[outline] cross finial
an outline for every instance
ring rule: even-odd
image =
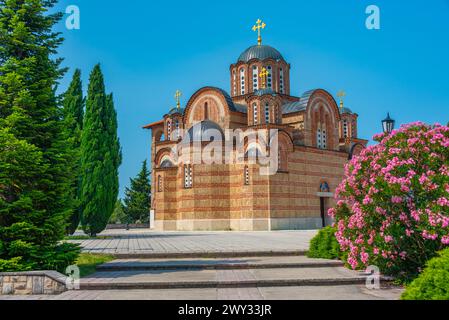
[[[258,34],[258,45],[260,46],[262,42],[261,33],[261,29],[263,29],[267,26],[266,25],[261,19],[259,19],[256,21],[256,25],[254,25],[252,29],[255,33],[257,30]]]
[[[346,92],[342,90],[338,92],[337,95],[340,99],[340,108],[343,109],[344,105],[344,99],[346,96]]]
[[[261,89],[265,89],[266,87],[266,79],[269,74],[269,73],[265,67],[264,66],[261,70],[261,71],[259,75],[261,79]]]
[[[180,99],[182,95],[181,91],[179,90],[177,90],[175,94],[175,97],[177,105],[177,108],[179,111],[180,107]]]

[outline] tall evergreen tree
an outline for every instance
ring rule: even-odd
[[[81,177],[80,166],[80,150],[84,111],[84,101],[82,89],[81,72],[78,68],[74,73],[70,86],[63,96],[63,111],[65,126],[66,139],[72,152],[71,167],[71,186],[72,190],[71,195],[73,197],[74,205],[73,211],[68,220],[67,234],[73,234],[76,230],[80,222],[81,213],[80,204]]]
[[[65,72],[60,67],[61,59],[52,59],[63,40],[58,33],[52,31],[53,26],[62,17],[61,13],[49,14],[48,10],[54,6],[57,0],[0,0],[0,193],[0,271],[9,270],[40,269],[60,269],[73,262],[77,255],[76,248],[68,244],[60,244],[60,240],[64,237],[67,218],[71,211],[73,204],[70,197],[70,177],[68,172],[70,159],[70,153],[64,140],[62,114],[57,104],[55,89],[58,81]]]
[[[107,96],[105,92],[104,80],[100,65],[96,65],[90,75],[81,143],[81,173],[82,177],[81,190],[81,205],[82,211],[81,224],[85,232],[93,236],[104,230],[113,212],[118,194],[118,170],[121,160],[120,144],[117,135],[117,119],[111,95]]]
[[[124,207],[124,211],[129,223],[135,223],[139,221],[142,223],[149,223],[150,202],[151,186],[149,178],[150,174],[147,167],[147,161],[145,160],[142,165],[142,168],[136,178],[130,180],[130,188],[126,188],[125,192]]]

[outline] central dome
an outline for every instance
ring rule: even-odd
[[[270,58],[276,60],[284,60],[284,59],[279,51],[274,48],[270,46],[264,45],[255,45],[245,50],[240,56],[238,60],[238,62],[244,62],[246,63],[253,59],[265,60]]]

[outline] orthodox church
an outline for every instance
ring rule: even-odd
[[[152,197],[151,206],[154,211],[156,230],[181,231],[241,230],[245,231],[311,229],[320,228],[330,223],[327,217],[327,210],[334,205],[333,192],[343,178],[345,163],[365,147],[368,141],[358,137],[357,128],[358,115],[343,104],[344,91],[339,93],[340,106],[329,92],[323,89],[308,90],[300,97],[290,95],[290,65],[279,51],[270,46],[262,44],[260,33],[266,26],[259,20],[253,28],[258,34],[258,44],[247,48],[230,67],[230,94],[222,89],[210,86],[202,88],[192,95],[184,107],[179,103],[180,92],[175,93],[179,105],[163,116],[161,120],[143,127],[151,131]],[[195,142],[201,152],[210,142],[224,144],[230,130],[263,130],[267,132],[278,131],[277,169],[274,174],[261,174],[261,164],[256,161],[250,161],[250,155],[259,155],[264,147],[255,142],[243,141],[244,154],[240,161],[224,161],[220,163],[206,163],[178,157],[179,150]],[[236,141],[231,141],[231,151],[224,151],[223,156],[232,158],[237,147]],[[221,133],[218,139],[205,134],[209,129]]]

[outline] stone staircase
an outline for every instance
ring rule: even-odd
[[[276,252],[255,254],[228,252],[214,253],[213,257],[200,257],[194,254],[171,254],[151,256],[151,254],[134,256],[129,255],[99,266],[96,273],[81,280],[81,290],[126,290],[173,289],[214,288],[240,288],[332,286],[365,285],[367,276],[363,273],[346,269],[340,261],[315,259],[308,259],[303,252]],[[383,281],[390,280],[383,277]]]

